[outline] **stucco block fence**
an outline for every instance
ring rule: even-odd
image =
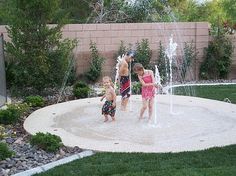
[[[132,45],[135,49],[135,44],[143,39],[148,39],[150,48],[152,51],[152,61],[158,58],[159,43],[161,41],[164,47],[166,48],[172,33],[174,41],[178,44],[177,53],[177,57],[183,57],[184,42],[193,43],[198,54],[196,60],[193,61],[193,66],[191,69],[191,73],[187,77],[192,80],[198,80],[199,71],[200,65],[203,60],[203,54],[204,48],[208,46],[209,40],[212,38],[209,34],[210,25],[206,22],[180,22],[178,23],[130,23],[108,24],[69,24],[64,26],[62,30],[64,38],[77,39],[79,40],[79,44],[77,48],[75,48],[74,52],[76,60],[77,74],[80,75],[84,73],[89,69],[90,59],[90,41],[95,42],[99,52],[105,59],[105,62],[103,66],[102,75],[108,75],[112,76],[116,62],[116,58],[114,56],[117,52],[121,44],[122,40],[126,46]],[[233,62],[230,74],[229,75],[229,79],[236,79],[236,51],[234,51]],[[0,33],[3,33],[6,41],[10,41],[9,40],[5,26],[0,26]],[[230,36],[233,40],[235,47],[236,45],[236,36]]]

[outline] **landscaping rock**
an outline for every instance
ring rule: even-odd
[[[30,135],[26,133],[26,132],[23,128],[23,120],[17,124],[13,126],[11,125],[5,125],[4,127],[5,129],[6,137],[1,140],[0,141],[1,142],[7,143],[9,149],[13,151],[14,155],[10,158],[8,158],[2,161],[0,161],[0,176],[7,176],[15,174],[29,169],[44,165],[49,163],[80,152],[83,151],[78,147],[72,147],[74,148],[62,146],[56,153],[48,153],[34,146],[30,145],[29,141]]]

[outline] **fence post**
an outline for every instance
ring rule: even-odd
[[[4,37],[2,33],[1,32],[0,39],[0,107],[4,105],[7,101],[6,84],[6,78],[5,67],[4,50],[4,42],[3,37]]]

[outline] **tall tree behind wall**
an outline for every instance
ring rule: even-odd
[[[231,35],[232,34],[235,32],[236,28],[236,4],[235,0],[222,0],[221,4],[226,14],[225,27],[229,28],[228,29],[227,33],[228,31]]]
[[[60,4],[60,8],[64,10],[68,15],[69,20],[70,18],[70,23],[86,23],[90,16],[93,9],[93,4],[94,4],[93,0],[62,0]]]

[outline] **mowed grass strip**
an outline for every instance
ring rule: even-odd
[[[201,151],[190,152],[170,153],[102,153],[98,153],[90,157],[85,158],[71,162],[71,163],[59,166],[44,173],[38,174],[36,175],[41,176],[55,176],[65,175],[98,176],[144,176],[236,176],[236,145],[232,145],[224,147],[216,147]]]
[[[234,85],[214,85],[208,86],[210,85],[192,86],[186,86],[173,88],[173,94],[178,95],[183,95],[199,97],[203,98],[212,99],[216,100],[223,101],[227,98],[233,103],[236,104],[236,84]]]

